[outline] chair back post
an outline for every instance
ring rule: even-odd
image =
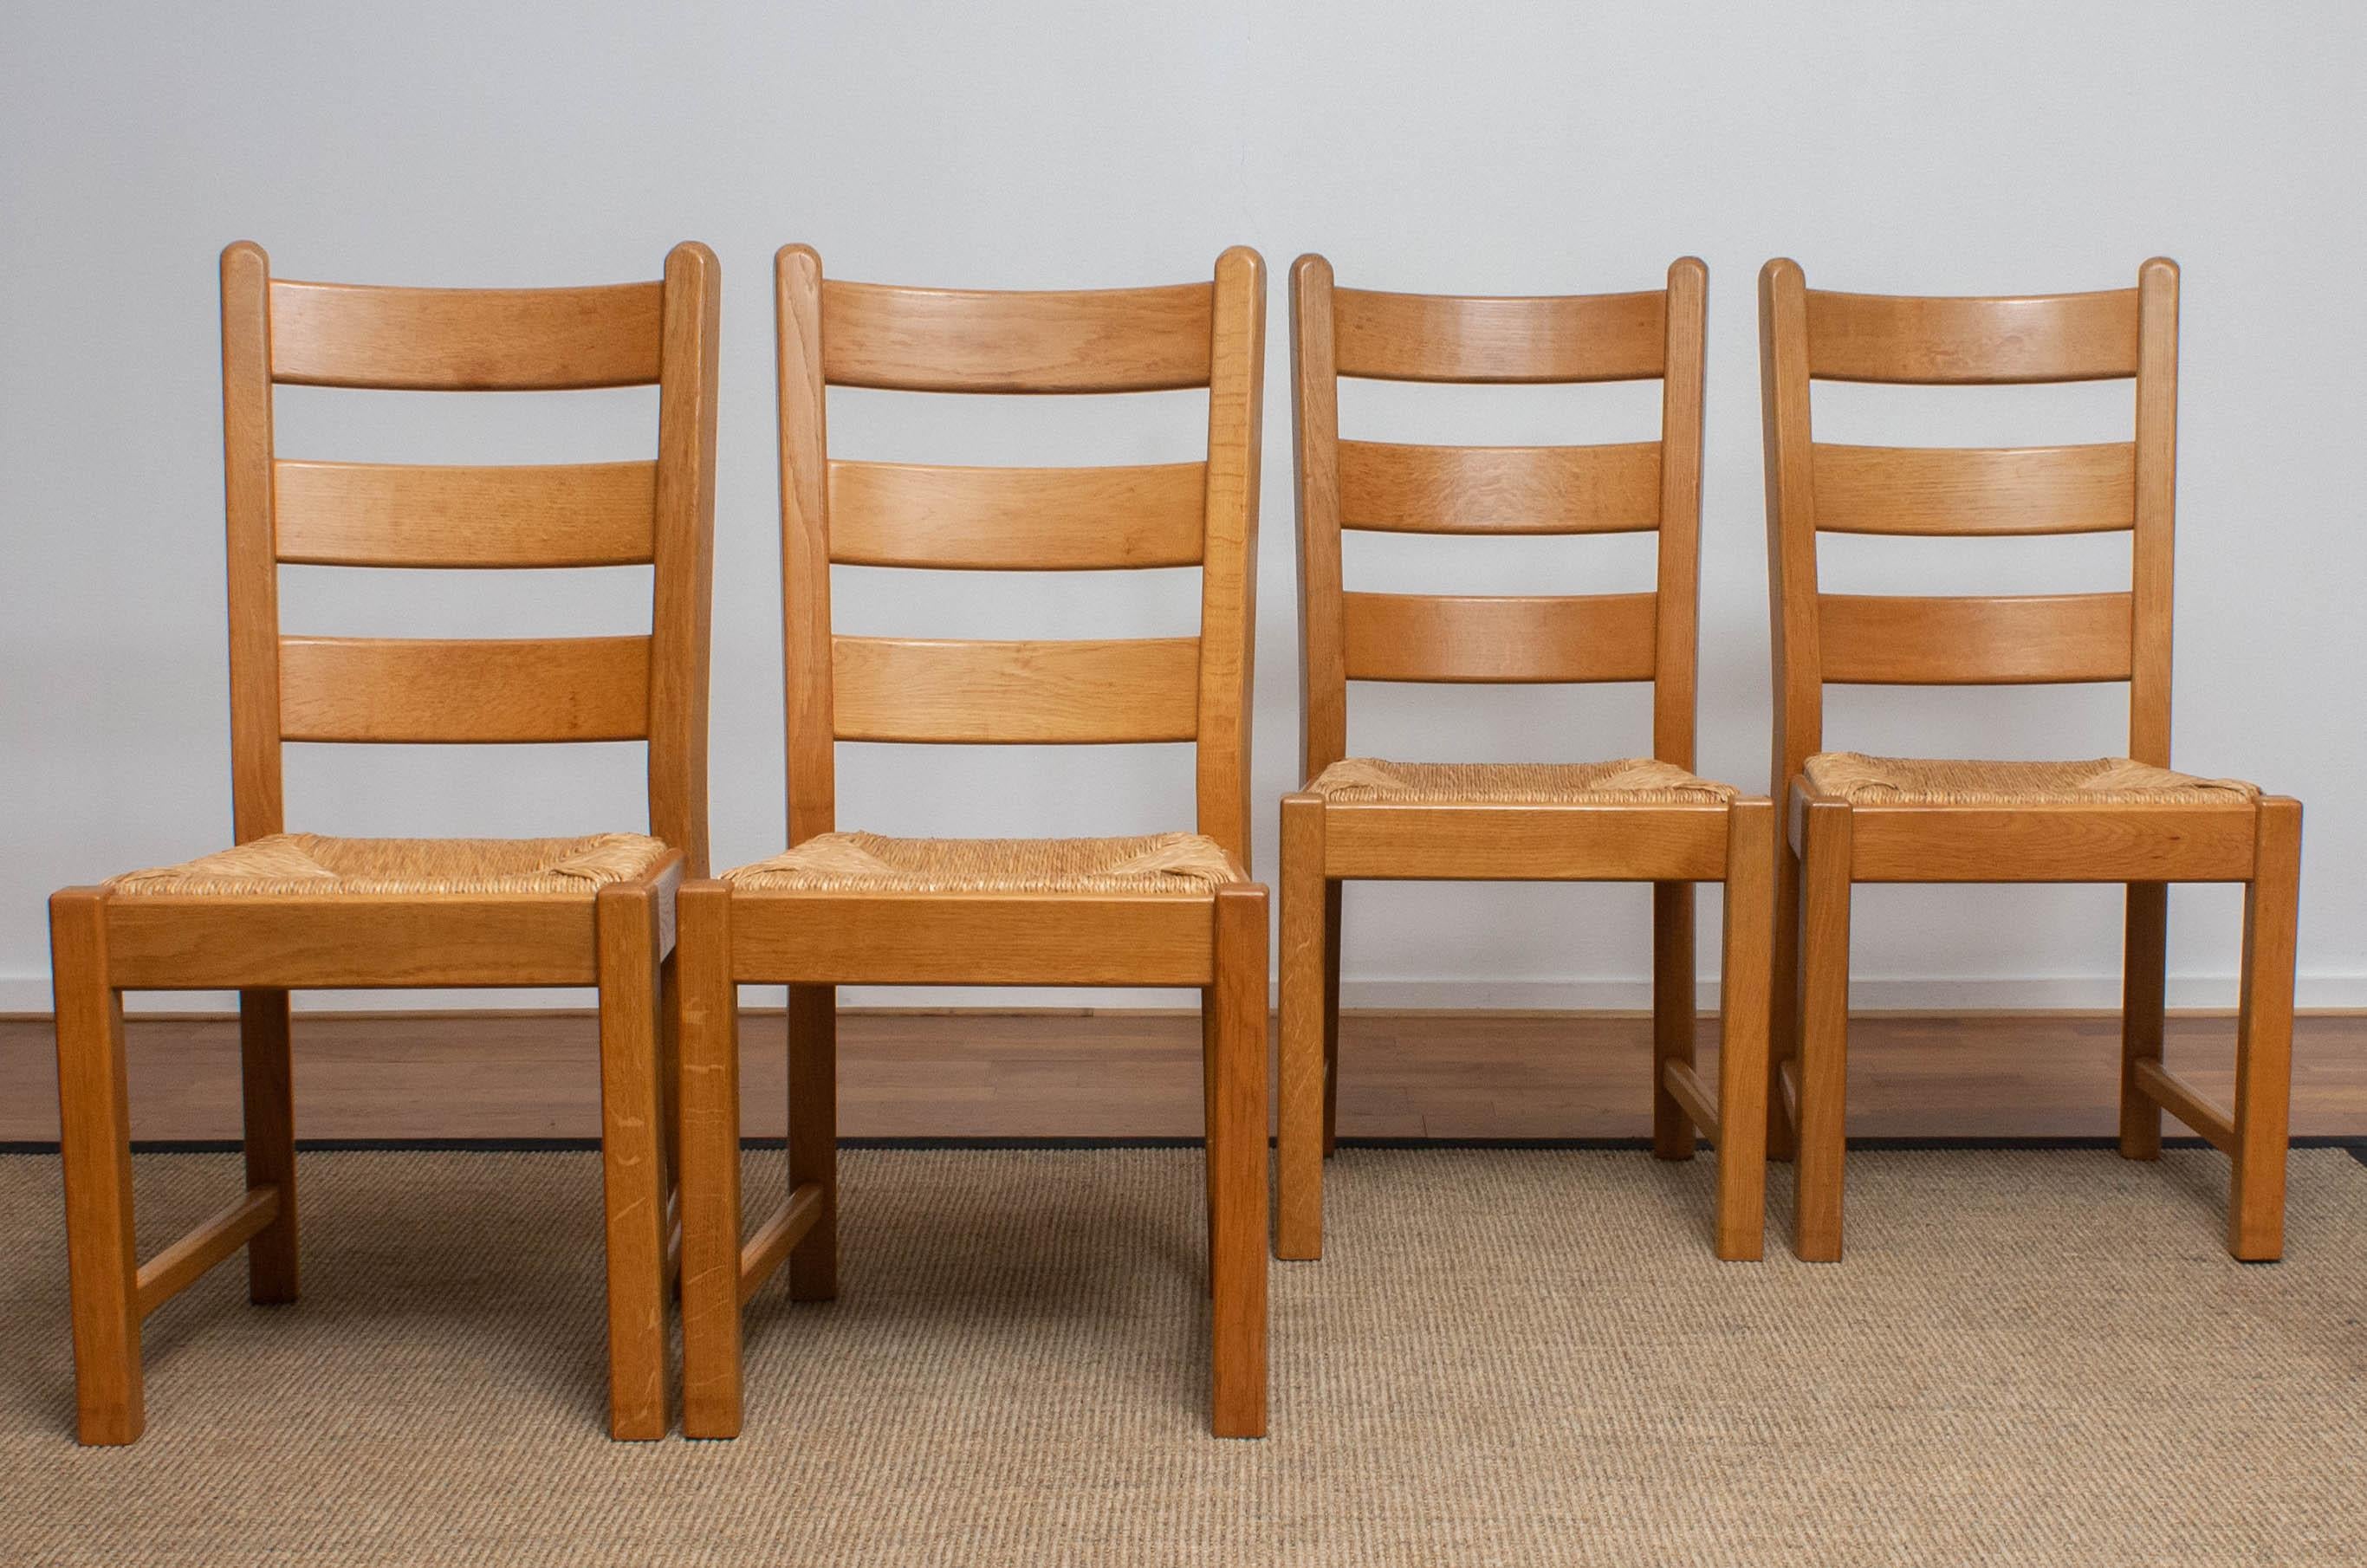
[[[776,287],[787,737],[788,839],[792,845],[834,829],[834,727],[821,261],[812,247],[791,243],[776,254]]]
[[[651,833],[684,852],[685,875],[700,878],[708,873],[708,762],[719,319],[719,266],[708,247],[694,242],[676,245],[666,259],[661,349],[659,449],[654,494],[654,567],[648,765]]]
[[[1199,829],[1248,865],[1251,716],[1264,297],[1263,261],[1238,246],[1218,258],[1212,283],[1085,291],[974,291],[826,280],[811,248],[791,244],[776,257],[790,842],[834,830],[834,744],[844,739],[925,743],[1195,743],[1195,808]],[[1195,462],[1093,468],[966,468],[836,458],[828,452],[824,402],[832,385],[897,391],[1048,395],[1208,389],[1207,452]],[[1017,641],[836,635],[832,625],[829,573],[832,565],[988,570],[1094,570],[1197,565],[1204,574],[1197,637]]]
[[[1783,802],[1806,758],[1821,750],[1822,689],[1818,636],[1815,495],[1808,461],[1811,435],[1805,279],[1798,264],[1785,257],[1767,262],[1760,276],[1760,318],[1762,383],[1762,434],[1771,598],[1770,615],[1774,707],[1771,795]]]
[[[2135,535],[2132,556],[2133,640],[2129,756],[2134,760],[2165,767],[2169,765],[2180,271],[2174,261],[2156,256],[2139,270],[2135,469]]]
[[[1325,258],[1308,254],[1294,265],[1292,283],[1294,411],[1299,525],[1302,764],[1308,783],[1346,753],[1346,682],[1355,680],[1495,683],[1654,682],[1653,755],[1691,770],[1694,750],[1706,267],[1695,257],[1672,263],[1664,289],[1619,294],[1511,297],[1399,294],[1338,288]],[[1659,440],[1614,444],[1492,447],[1341,440],[1336,384],[1342,378],[1455,384],[1558,384],[1659,379],[1663,383]],[[1651,592],[1546,596],[1346,592],[1342,580],[1343,530],[1456,535],[1565,535],[1657,531],[1655,585]]]
[[[2160,258],[2144,264],[2136,288],[2077,294],[1999,298],[1875,296],[1808,290],[1796,263],[1772,260],[1761,273],[1762,408],[1778,708],[1774,762],[1778,793],[1823,744],[1821,704],[1825,682],[1932,685],[2121,682],[2130,685],[2129,755],[2140,761],[2168,765],[2175,441],[2177,268]],[[1988,448],[1863,446],[1814,441],[1808,412],[1813,380],[1925,385],[2004,385],[2134,379],[2135,439],[2079,446]],[[2046,595],[1858,595],[1821,592],[1817,574],[1818,532],[1960,537],[2134,531],[2130,591]]]
[[[1342,609],[1342,578],[1339,483],[1337,375],[1333,325],[1333,270],[1326,257],[1311,254],[1299,257],[1292,268],[1290,309],[1301,654],[1299,693],[1301,786],[1346,756],[1346,699]]]
[[[285,830],[279,699],[277,580],[273,479],[274,429],[269,262],[262,247],[249,241],[228,245],[221,257],[229,663],[234,837],[241,843]]]
[[[235,837],[242,843],[284,829],[283,741],[460,743],[646,740],[651,830],[703,870],[707,852],[706,742],[718,316],[715,258],[695,243],[672,252],[663,281],[575,288],[464,289],[336,285],[275,279],[261,247],[239,242],[222,254],[224,443]],[[636,462],[493,467],[287,460],[276,455],[272,389],[280,384],[447,392],[661,386],[658,456]],[[645,565],[654,568],[651,629],[646,635],[501,639],[364,638],[284,636],[277,606],[277,568],[289,564],[384,568],[538,568]]]
[[[1692,772],[1696,747],[1700,509],[1705,387],[1706,266],[1699,258],[1685,256],[1671,264],[1668,273],[1662,392],[1654,666],[1654,757]]]
[[[1255,623],[1255,579],[1266,307],[1265,269],[1258,252],[1240,245],[1225,251],[1216,265],[1212,299],[1195,773],[1197,830],[1228,850],[1245,872],[1251,867],[1251,761]]]

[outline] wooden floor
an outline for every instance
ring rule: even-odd
[[[1113,1013],[850,1012],[842,1021],[842,1134],[848,1137],[1194,1137],[1201,1128],[1200,1030],[1195,1014]],[[1648,1134],[1648,1022],[1625,1014],[1372,1012],[1342,1020],[1342,1136],[1459,1139],[1640,1137]],[[380,1014],[299,1017],[296,1043],[298,1133],[307,1138],[591,1138],[598,1129],[595,1021],[579,1014]],[[2111,1015],[1863,1015],[1852,1024],[1850,1132],[1856,1136],[2071,1136],[2110,1134],[2116,1125],[2118,1021]],[[235,1021],[228,1019],[133,1018],[127,1029],[135,1138],[224,1140],[239,1134]],[[2367,1135],[2367,1015],[2304,1016],[2295,1026],[2293,1131],[2298,1135]],[[53,1047],[47,1020],[0,1018],[0,1143],[57,1137]],[[744,1129],[749,1136],[780,1136],[785,1123],[782,1024],[777,1011],[745,1016]],[[2232,1018],[2173,1018],[2169,1062],[2224,1103],[2232,1098]],[[1715,1050],[1716,1021],[1703,1021],[1704,1060]]]

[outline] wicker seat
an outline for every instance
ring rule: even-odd
[[[2124,758],[2106,758],[2071,761],[2010,761],[1891,758],[1842,752],[1810,755],[1802,769],[1812,790],[1859,806],[2185,806],[2247,805],[2261,794],[2255,785],[2237,780],[2205,779]]]
[[[113,894],[198,897],[539,894],[593,893],[601,886],[635,880],[651,872],[668,851],[661,840],[639,834],[611,833],[585,837],[507,840],[338,838],[310,834],[274,834],[180,864],[124,874],[106,884]]]
[[[1704,780],[1674,764],[1649,758],[1584,763],[1508,763],[1405,762],[1351,757],[1327,766],[1308,786],[1308,792],[1337,802],[1380,801],[1423,803],[1662,805],[1727,805],[1739,796],[1735,787]]]
[[[1078,893],[1192,897],[1224,884],[1248,882],[1248,874],[1217,842],[1202,835],[1177,833],[1133,837],[1037,840],[890,838],[866,832],[830,832],[815,836],[783,854],[728,872],[722,879],[736,890],[824,893]]]

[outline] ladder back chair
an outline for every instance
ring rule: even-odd
[[[1854,883],[2120,883],[2127,885],[2119,1152],[2132,1160],[2157,1158],[2165,1109],[2233,1158],[2228,1247],[2237,1258],[2275,1258],[2282,1247],[2301,806],[2245,784],[2169,772],[2172,568],[2179,272],[2157,257],[2128,289],[2022,298],[1913,298],[1811,291],[1795,262],[1772,260],[1760,278],[1763,412],[1775,682],[1774,783],[1789,800],[1779,879],[1770,1140],[1795,1158],[1797,1255],[1830,1260],[1840,1256],[1851,897]],[[2127,756],[2067,762],[1904,760],[1823,750],[1823,694],[1828,683],[1937,685],[2123,682],[2131,695]],[[2022,384],[2133,379],[2134,438],[2104,444],[2018,448],[1904,448],[1831,444],[1812,436],[1810,385],[1817,380],[1930,385]],[[1844,595],[1819,590],[1818,532],[1945,536],[2132,533],[2132,587],[2124,592],[2014,596]],[[2242,883],[2245,912],[2235,1103],[2231,1113],[2162,1066],[2167,884]]]
[[[704,245],[676,246],[660,281],[582,288],[471,290],[344,286],[273,278],[263,249],[242,242],[221,257],[233,849],[53,896],[51,921],[79,1435],[85,1443],[130,1443],[142,1431],[142,1319],[243,1246],[254,1303],[292,1303],[299,1293],[289,991],[305,987],[598,986],[612,1431],[617,1438],[662,1438],[668,1423],[664,1301],[670,1258],[666,1064],[674,890],[683,874],[705,871],[707,708],[718,310],[717,263]],[[284,831],[282,749],[287,742],[549,742],[646,739],[650,831],[564,839],[356,839]],[[579,389],[653,384],[661,389],[655,459],[519,468],[300,462],[276,455],[275,385],[456,391]],[[135,1260],[121,993],[135,988],[226,988],[240,992],[246,1192],[143,1266]],[[282,632],[277,568],[289,563],[361,567],[508,568],[651,564],[651,630],[642,636],[492,640],[340,638]]]
[[[1309,254],[1293,268],[1292,312],[1300,562],[1304,790],[1281,801],[1281,973],[1278,1257],[1320,1257],[1322,1161],[1335,1142],[1342,889],[1345,879],[1646,881],[1654,885],[1654,1153],[1665,1159],[1690,1158],[1698,1132],[1716,1143],[1720,1163],[1714,1247],[1721,1258],[1757,1259],[1762,1248],[1765,1002],[1774,826],[1772,804],[1694,776],[1697,580],[1706,270],[1696,258],[1672,264],[1665,289],[1614,295],[1514,298],[1420,296],[1335,288],[1330,263]],[[1393,761],[1347,756],[1348,682],[1652,682],[1652,755],[1611,762],[1488,764]],[[1501,447],[1421,446],[1340,439],[1336,386],[1341,377],[1473,384],[1660,380],[1661,439],[1620,445]],[[1649,593],[1457,597],[1342,591],[1342,529],[1454,535],[1658,533],[1657,582]],[[1694,1068],[1693,882],[1724,881],[1724,1034],[1716,1101]]]
[[[730,1438],[742,1426],[741,1314],[744,1303],[785,1260],[793,1300],[827,1300],[836,1293],[835,986],[844,984],[1184,986],[1203,990],[1215,1431],[1253,1437],[1265,1427],[1267,891],[1249,880],[1249,731],[1263,311],[1263,264],[1247,248],[1225,252],[1209,284],[1073,293],[958,292],[826,280],[814,251],[792,244],[776,257],[789,851],[683,890],[685,1433]],[[1134,839],[927,840],[839,831],[833,761],[838,740],[977,743],[1196,742],[1197,831]],[[1108,393],[1207,388],[1206,460],[1116,468],[952,468],[833,458],[825,439],[825,388],[835,385],[920,392]],[[1064,570],[1199,565],[1203,575],[1199,636],[1156,640],[994,641],[835,636],[829,596],[832,563],[912,568]],[[742,1246],[735,984],[788,985],[789,1188],[785,1201]]]

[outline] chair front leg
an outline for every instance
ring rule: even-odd
[[[1801,1002],[1796,1045],[1795,1254],[1806,1261],[1838,1261],[1841,1255],[1852,837],[1849,806],[1813,801],[1806,806],[1800,880],[1799,953]]]
[[[1322,960],[1323,964],[1324,1074],[1322,1111],[1322,1152],[1327,1160],[1335,1153],[1337,1131],[1337,1096],[1340,1070],[1342,936],[1345,882],[1327,879],[1324,885],[1325,892]]]
[[[1795,1143],[1795,1129],[1786,1110],[1781,1077],[1786,1063],[1796,1063],[1800,1012],[1800,857],[1784,823],[1790,807],[1787,796],[1779,795],[1775,807],[1777,812],[1772,926],[1771,944],[1765,1145],[1769,1159],[1782,1161],[1793,1159]]]
[[[1331,1072],[1327,1037],[1336,1037],[1325,967],[1330,886],[1323,875],[1323,803],[1319,795],[1299,795],[1284,797],[1278,887],[1280,908],[1279,1111],[1277,1146],[1278,1197],[1274,1256],[1286,1259],[1319,1259],[1322,1249],[1323,1156],[1326,1152]]]
[[[683,1314],[684,1433],[693,1438],[728,1438],[739,1436],[742,1420],[741,1284],[742,1230],[740,1067],[729,889],[721,882],[685,882],[678,896],[677,980],[679,990],[677,1100],[681,1123],[681,1199],[683,1226],[680,1291]]]
[[[2255,873],[2246,888],[2239,1011],[2228,1247],[2234,1258],[2249,1261],[2274,1260],[2282,1253],[2300,859],[2301,806],[2290,798],[2271,797],[2260,802]]]
[[[1266,1430],[1267,1358],[1268,1075],[1267,893],[1263,886],[1246,884],[1220,886],[1215,896],[1213,1075],[1212,1113],[1206,1130],[1211,1208],[1212,1428],[1220,1437],[1261,1437]]]
[[[654,892],[644,883],[603,886],[597,897],[603,1178],[606,1243],[611,1434],[617,1439],[648,1440],[664,1437],[669,1419],[664,1282],[665,1214],[664,1099],[659,1084],[660,1040],[659,911]]]
[[[248,1190],[272,1186],[279,1194],[276,1217],[246,1244],[251,1301],[263,1305],[297,1301],[300,1287],[289,996],[285,989],[253,989],[239,992],[240,1007],[244,1160]]]
[[[2137,1084],[2138,1063],[2147,1061],[2160,1066],[2164,1040],[2168,885],[2160,883],[2126,884],[2124,966],[2123,1042],[2118,1148],[2122,1157],[2134,1160],[2157,1159],[2161,1146],[2162,1110]]]
[[[1763,1254],[1770,946],[1773,916],[1771,891],[1775,844],[1773,807],[1766,801],[1740,801],[1729,807],[1723,917],[1718,1165],[1716,1251],[1723,1260],[1758,1260]]]
[[[78,1438],[86,1445],[129,1444],[142,1436],[144,1416],[126,1073],[120,994],[108,984],[105,894],[96,887],[62,890],[51,900],[54,1000]]]

